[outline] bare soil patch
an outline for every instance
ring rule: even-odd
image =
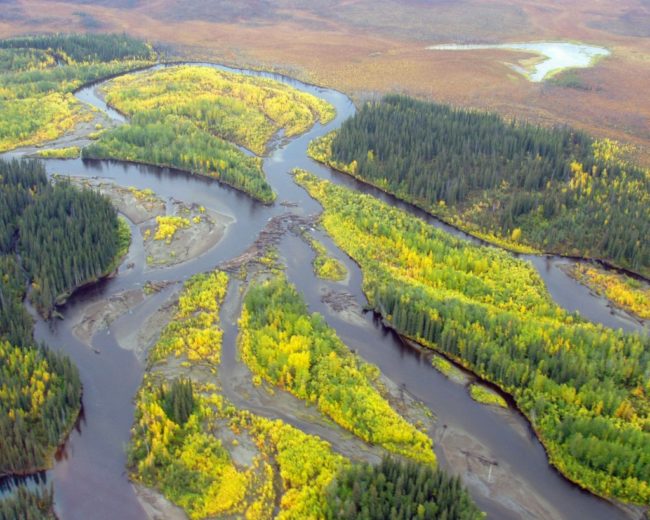
[[[232,218],[215,211],[204,209],[195,204],[188,205],[179,201],[173,201],[172,209],[167,211],[167,215],[179,216],[187,219],[189,223],[188,227],[179,228],[170,239],[162,240],[155,239],[157,226],[156,220],[150,220],[140,226],[140,230],[143,235],[147,267],[151,268],[176,265],[192,259],[206,252],[220,242],[228,225],[233,222]]]
[[[152,193],[148,194],[140,190],[120,186],[108,180],[97,177],[90,178],[82,177],[69,177],[72,182],[80,186],[92,189],[108,197],[119,212],[123,214],[137,226],[147,221],[166,214],[166,203],[161,199]]]
[[[86,345],[90,346],[94,335],[98,332],[107,328],[117,318],[142,303],[145,298],[144,292],[139,288],[116,294],[108,298],[97,301],[87,306],[78,317],[76,323],[73,325],[72,330],[75,336]]]

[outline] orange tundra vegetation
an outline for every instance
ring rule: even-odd
[[[566,123],[599,136],[613,138],[639,146],[637,154],[650,164],[649,104],[643,98],[650,82],[650,28],[648,6],[641,0],[622,3],[608,0],[596,4],[582,0],[561,4],[547,0],[503,0],[497,3],[486,0],[462,0],[455,2],[427,2],[384,0],[320,0],[307,3],[294,0],[279,0],[260,9],[258,1],[244,0],[238,3],[161,0],[149,2],[116,0],[84,5],[71,1],[19,0],[6,12],[12,16],[0,21],[0,37],[35,31],[84,30],[122,31],[171,46],[181,56],[278,70],[351,93],[360,99],[369,94],[399,91],[439,101],[499,111],[506,116],[525,117],[544,124]],[[432,43],[526,41],[547,39],[580,41],[607,46],[613,53],[595,68],[575,71],[584,89],[529,83],[503,63],[517,58],[511,52],[500,50],[464,52],[462,56],[449,52],[426,51],[425,46]],[[521,53],[520,59],[530,58],[530,54]]]

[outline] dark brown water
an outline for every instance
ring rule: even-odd
[[[157,295],[92,339],[95,352],[79,342],[71,332],[71,323],[89,305],[124,290],[142,285],[147,281],[181,281],[196,273],[213,269],[218,263],[243,253],[271,217],[290,211],[306,214],[320,213],[321,207],[293,182],[289,172],[298,166],[332,181],[375,196],[416,215],[453,234],[478,242],[411,206],[351,178],[316,163],[306,156],[308,142],[336,128],[355,111],[352,102],[341,93],[308,85],[278,75],[245,71],[283,81],[327,100],[337,108],[337,118],[327,126],[317,124],[310,132],[279,145],[263,162],[267,178],[279,197],[273,206],[263,206],[242,193],[205,178],[163,168],[140,166],[111,161],[46,160],[48,173],[109,178],[119,185],[153,189],[159,196],[197,203],[235,218],[220,244],[205,254],[180,266],[143,272],[145,261],[141,242],[135,237],[127,262],[135,262],[135,269],[121,271],[116,277],[76,294],[61,311],[66,320],[49,323],[38,320],[35,329],[36,339],[67,353],[78,366],[84,388],[84,413],[55,466],[45,478],[54,485],[56,509],[62,520],[111,519],[136,520],[146,518],[125,472],[125,451],[133,418],[133,400],[144,370],[133,354],[121,348],[114,339],[116,329],[123,333],[138,330],[148,314],[162,304],[167,292]],[[409,346],[369,314],[364,314],[360,322],[350,322],[331,312],[321,301],[321,290],[337,286],[315,279],[311,267],[312,251],[296,237],[290,236],[282,241],[281,252],[286,259],[288,276],[304,294],[312,311],[320,311],[348,345],[410,393],[424,402],[444,425],[472,434],[499,462],[508,466],[515,478],[530,485],[542,501],[553,505],[562,519],[616,520],[628,517],[607,502],[577,488],[549,466],[542,448],[521,417],[516,417],[519,429],[497,412],[470,399],[465,388],[448,380],[431,367],[429,356]],[[612,314],[604,299],[596,297],[557,267],[566,259],[528,256],[543,278],[554,299],[567,310],[578,311],[592,321],[627,330],[640,330],[641,326],[623,316]],[[495,499],[480,485],[471,484],[472,495],[483,509],[494,519],[525,518],[519,508]],[[360,270],[323,234],[322,240],[345,265],[351,273],[348,289],[363,306]],[[105,104],[89,89],[83,89],[77,96],[105,110]],[[288,209],[278,204],[283,201],[296,202],[299,207]]]

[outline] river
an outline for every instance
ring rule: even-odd
[[[127,477],[125,449],[133,419],[133,400],[145,369],[132,352],[121,348],[114,337],[136,332],[148,316],[163,304],[173,285],[139,305],[92,339],[92,350],[76,338],[71,327],[88,306],[149,281],[183,281],[193,274],[214,269],[217,264],[241,254],[254,240],[270,218],[291,211],[305,216],[321,212],[321,206],[294,183],[289,172],[297,166],[331,181],[373,195],[414,214],[451,233],[473,241],[479,241],[378,190],[314,162],[306,154],[308,142],[336,128],[356,110],[346,95],[266,72],[240,71],[281,81],[330,101],[337,109],[337,117],[327,125],[316,124],[309,132],[290,140],[279,140],[264,161],[265,174],[278,196],[276,203],[268,207],[214,180],[165,168],[127,164],[115,161],[73,160],[45,160],[48,173],[107,178],[122,186],[153,189],[162,199],[172,198],[196,203],[234,218],[221,242],[205,254],[178,266],[147,271],[141,239],[136,233],[127,261],[136,266],[75,294],[60,311],[65,319],[48,322],[38,319],[35,326],[35,338],[69,355],[78,367],[83,385],[83,413],[54,466],[43,478],[53,483],[56,510],[62,520],[145,519],[145,514]],[[280,244],[280,255],[286,259],[288,276],[304,294],[311,310],[321,312],[345,342],[365,359],[379,366],[383,373],[431,409],[437,418],[436,450],[442,465],[462,475],[478,505],[493,519],[544,518],[538,511],[547,511],[546,518],[608,520],[635,518],[631,514],[578,488],[549,466],[546,455],[523,417],[513,411],[505,412],[475,403],[464,387],[445,378],[431,367],[430,354],[407,344],[369,313],[359,313],[354,320],[332,310],[322,300],[322,290],[347,291],[361,306],[366,302],[361,290],[361,274],[357,266],[321,232],[320,237],[330,251],[346,265],[351,275],[346,287],[316,279],[311,268],[312,251],[299,238],[288,234]],[[571,311],[578,311],[592,321],[627,330],[642,330],[641,325],[619,313],[613,314],[603,298],[597,297],[566,275],[559,266],[569,260],[556,257],[525,256],[538,270],[556,302]],[[76,96],[104,111],[107,107],[96,94],[95,86],[82,89]],[[234,338],[224,340],[224,358],[233,360]],[[462,438],[477,448],[471,454],[460,456]],[[283,207],[281,201],[296,203],[296,207]],[[486,470],[474,470],[477,459]]]

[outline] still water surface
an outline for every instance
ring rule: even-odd
[[[528,70],[518,65],[511,64],[512,68],[533,82],[540,82],[547,78],[552,72],[569,68],[584,68],[592,66],[598,59],[610,54],[609,50],[603,47],[584,44],[564,42],[533,42],[529,43],[481,44],[444,44],[430,46],[426,49],[452,51],[498,49],[528,52],[545,58],[536,63]]]

